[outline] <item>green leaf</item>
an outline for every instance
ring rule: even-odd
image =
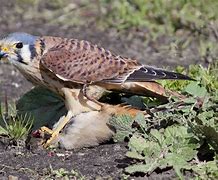
[[[168,166],[173,166],[173,167],[175,170],[177,174],[180,178],[180,179],[184,179],[184,178],[181,172],[181,169],[189,169],[191,168],[189,164],[187,162],[183,157],[183,156],[180,155],[175,153],[168,153],[167,155],[166,153],[165,159],[163,161],[167,162]],[[161,162],[160,163],[161,165]]]
[[[143,151],[144,158],[147,163],[149,162],[153,162],[155,160],[153,159],[158,159],[161,154],[163,149],[162,148],[157,142],[151,141],[147,141]]]
[[[122,115],[120,116],[116,116],[112,117],[109,121],[109,124],[115,128],[116,129],[116,133],[113,138],[114,138],[115,141],[122,141],[126,138],[124,137],[129,137],[129,135],[133,133],[134,129],[132,127],[133,122],[134,122],[132,117],[128,115]]]
[[[133,135],[130,139],[129,144],[128,144],[131,150],[134,150],[141,153],[147,146],[147,142],[146,141],[143,137],[135,135]]]
[[[129,97],[131,98],[122,98],[122,102],[123,101],[128,104],[134,107],[136,107],[140,109],[141,109],[145,108],[144,103],[142,97],[134,95],[134,96]]]
[[[200,87],[198,82],[192,82],[186,86],[185,91],[186,92],[195,97],[205,97],[205,96],[207,92],[207,91],[205,87]]]
[[[195,150],[194,151],[193,146],[190,146],[189,148],[188,143],[186,147],[182,147],[176,150],[178,151],[173,153],[177,154],[176,153],[182,157],[185,161],[189,161],[196,157],[197,153],[197,150]]]
[[[165,142],[168,144],[176,143],[180,142],[184,142],[188,141],[185,139],[189,137],[193,134],[189,134],[187,128],[188,127],[180,126],[173,125],[168,127],[167,127],[165,131],[164,130]]]
[[[192,169],[197,175],[200,179],[218,179],[218,166],[216,161],[215,160],[213,161],[205,162],[201,162],[196,165],[195,163],[192,167]]]
[[[113,136],[113,140],[116,142],[120,142],[124,141],[124,140],[127,136],[128,138],[130,134],[133,134],[129,131],[120,131],[116,132],[117,133]]]
[[[60,97],[51,91],[47,89],[40,87],[36,87],[28,92],[19,99],[16,106],[18,111],[18,115],[23,115],[28,114],[33,116],[34,117],[34,121],[33,126],[34,124],[34,129],[37,129],[45,125],[47,125],[51,126],[56,122],[58,121],[60,117],[64,115],[67,112],[63,101]]]
[[[126,172],[132,174],[137,172],[148,173],[149,173],[153,171],[158,167],[158,163],[156,162],[154,162],[150,164],[139,164],[131,165],[126,168],[125,169]]]
[[[144,114],[140,113],[138,114],[137,114],[135,118],[134,119],[134,120],[139,126],[145,130],[148,128],[147,125],[146,118],[145,120]]]
[[[126,154],[127,157],[135,159],[143,160],[144,158],[141,154],[135,151],[128,151]]]
[[[152,129],[150,133],[150,137],[154,140],[153,141],[157,142],[160,146],[162,146],[164,141],[164,137],[162,133],[161,133],[157,130],[156,129]]]

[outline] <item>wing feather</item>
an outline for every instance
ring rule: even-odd
[[[45,44],[54,42],[55,46],[48,45],[48,47],[40,60],[44,67],[45,67],[54,73],[63,80],[67,81],[71,81],[81,83],[105,82],[108,83],[122,83],[126,81],[131,82],[135,82],[139,81],[143,82],[148,81],[152,81],[160,79],[175,79],[192,80],[189,77],[181,74],[167,71],[139,64],[136,60],[134,60],[120,56],[115,55],[108,51],[96,45],[94,45],[86,41],[80,41],[76,39],[72,39],[49,37],[44,37],[43,40],[47,42]]]
[[[178,73],[164,70],[147,66],[142,66],[140,69],[136,70],[127,77],[126,81],[141,81],[139,82],[147,81],[151,81],[163,79],[180,80],[194,80],[188,76]]]

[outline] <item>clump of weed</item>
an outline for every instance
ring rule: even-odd
[[[215,0],[208,1],[202,0],[195,0],[187,1],[183,0],[179,1],[168,0],[168,1],[157,0],[153,1],[147,0],[132,0],[128,1],[124,0],[117,1],[107,0],[101,0],[100,3],[102,7],[102,10],[107,18],[106,17],[106,21],[110,26],[114,26],[118,29],[127,29],[133,27],[146,27],[153,32],[170,33],[174,32],[179,29],[187,29],[198,32],[207,27],[208,25],[216,20],[218,16],[216,9],[218,6],[218,2]]]
[[[49,177],[52,178],[56,178],[54,179],[58,178],[71,179],[75,179],[84,180],[86,179],[85,177],[81,175],[81,173],[73,169],[70,171],[67,170],[63,168],[58,169],[54,170],[50,165],[50,173]]]
[[[3,106],[0,102],[0,135],[2,136],[6,136],[13,142],[17,143],[23,141],[23,143],[26,139],[32,127],[33,123],[33,119],[30,115],[24,114],[26,115],[17,115],[14,103],[8,104],[8,102],[6,100],[4,105]]]
[[[149,175],[158,169],[163,170],[167,168],[173,168],[180,179],[184,179],[184,172],[189,171],[193,173],[193,176],[199,179],[218,179],[218,172],[217,157],[218,149],[218,85],[217,62],[207,68],[197,65],[189,67],[189,73],[197,81],[189,82],[163,82],[166,88],[171,88],[175,90],[180,90],[181,93],[185,94],[187,98],[180,100],[172,97],[167,104],[161,105],[151,109],[148,111],[149,117],[145,117],[141,114],[133,118],[123,115],[125,116],[113,117],[109,123],[115,127],[116,131],[114,138],[117,141],[128,140],[128,151],[126,154],[127,157],[136,160],[125,169],[125,173],[132,174],[137,172],[141,172]],[[183,72],[183,68],[179,67],[176,71]]]
[[[218,89],[218,61],[215,61],[215,62],[208,65],[208,67],[204,67],[201,65],[190,65],[187,70],[183,67],[179,66],[175,69],[176,72],[184,74],[188,74],[190,77],[194,78],[199,85],[206,88],[209,93],[212,93],[217,91]],[[182,92],[184,92],[185,87],[191,82],[185,81],[178,81],[162,80],[164,81],[159,81],[165,88]]]

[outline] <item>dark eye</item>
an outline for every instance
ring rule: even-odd
[[[21,49],[23,47],[23,43],[21,42],[20,42],[16,44],[16,48]]]

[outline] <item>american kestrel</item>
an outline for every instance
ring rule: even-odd
[[[56,128],[51,131],[51,137],[45,144],[47,147],[59,133],[72,117],[79,115],[80,113],[89,112],[94,110],[99,111],[102,109],[103,103],[101,103],[87,92],[88,88],[96,86],[100,87],[104,89],[128,92],[136,94],[145,94],[150,92],[161,96],[161,86],[153,81],[161,79],[186,80],[192,80],[188,76],[144,65],[133,59],[114,54],[97,45],[92,44],[88,41],[47,36],[36,36],[24,33],[13,33],[8,35],[0,40],[0,58],[6,58],[30,81],[36,85],[43,86],[55,92],[64,98],[66,107],[68,111],[67,115],[61,119]]]

